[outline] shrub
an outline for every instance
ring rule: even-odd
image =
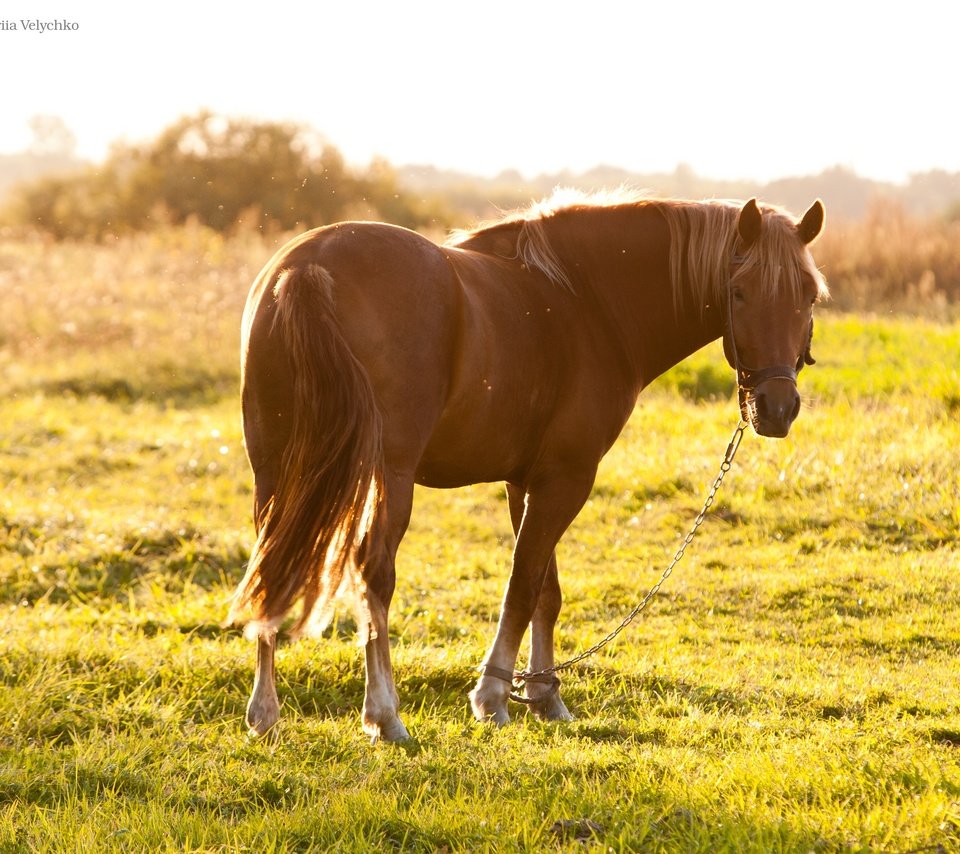
[[[447,226],[448,218],[439,202],[417,199],[399,190],[392,168],[376,160],[366,171],[351,170],[339,152],[306,128],[292,123],[228,119],[205,112],[176,122],[150,144],[116,147],[104,164],[67,176],[48,177],[17,189],[6,218],[16,224],[36,226],[58,238],[92,238],[193,221],[222,232],[244,223],[268,231],[301,230],[350,217],[384,218],[406,227]]]

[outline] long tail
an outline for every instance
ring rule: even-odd
[[[342,587],[355,593],[358,606],[358,626],[362,641],[368,639],[372,627],[361,578],[361,542],[371,527],[382,490],[381,418],[366,371],[348,347],[332,307],[332,278],[321,266],[283,272],[274,289],[277,309],[270,337],[286,351],[293,379],[292,431],[282,456],[278,481],[262,522],[246,573],[234,595],[228,621],[251,619],[254,630],[274,629],[299,596],[303,598],[303,613],[292,630],[296,634],[308,624],[326,626],[332,615],[334,599]]]

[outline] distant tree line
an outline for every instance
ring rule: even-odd
[[[766,183],[746,180],[719,180],[700,175],[687,165],[682,164],[673,171],[665,173],[634,173],[618,167],[599,166],[582,173],[566,171],[527,178],[512,169],[488,179],[426,165],[400,167],[397,171],[400,183],[410,191],[440,195],[456,210],[479,218],[490,217],[499,208],[510,209],[548,195],[557,186],[571,187],[588,191],[630,186],[660,197],[697,199],[708,198],[746,199],[753,196],[796,212],[804,211],[814,197],[824,199],[829,219],[862,220],[877,203],[898,205],[906,214],[960,220],[960,174],[937,170],[915,174],[903,185],[877,181],[857,175],[851,168],[836,166],[815,175],[779,179]]]
[[[84,164],[74,156],[76,138],[57,116],[36,116],[29,124],[35,140],[24,154],[0,156],[0,220],[45,231],[58,238],[95,238],[194,221],[221,232],[250,227],[269,232],[298,230],[346,219],[379,219],[438,234],[453,226],[466,226],[549,195],[557,185],[592,190],[631,186],[662,197],[743,199],[756,196],[794,211],[803,210],[815,196],[825,200],[829,221],[869,221],[873,208],[893,204],[910,216],[960,222],[960,174],[936,170],[915,175],[903,186],[873,181],[839,165],[814,176],[786,178],[766,183],[709,179],[682,163],[673,172],[642,174],[603,165],[582,173],[558,172],[527,178],[512,169],[488,179],[429,166],[406,166],[395,169],[380,159],[361,169],[348,166],[340,152],[307,126],[292,123],[245,120],[204,112],[180,119],[152,141],[138,145],[117,145],[103,164]]]
[[[375,161],[363,170],[349,168],[338,150],[324,142],[313,132],[298,124],[226,118],[205,112],[181,119],[148,144],[116,146],[103,165],[89,165],[66,174],[50,175],[19,186],[10,192],[4,217],[8,222],[36,227],[58,238],[92,238],[194,221],[221,232],[242,226],[278,231],[303,229],[350,218],[381,219],[412,228],[446,228],[451,218],[438,198],[423,199],[400,188],[395,172],[383,161]]]

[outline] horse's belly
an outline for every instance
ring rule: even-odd
[[[478,483],[514,480],[518,478],[523,468],[512,453],[491,454],[488,448],[483,452],[479,449],[453,448],[434,449],[428,448],[416,469],[416,482],[423,485],[439,488],[452,488]]]
[[[636,393],[625,387],[621,389],[583,381],[571,374],[560,378],[543,371],[537,381],[531,381],[524,371],[515,371],[511,376],[512,382],[501,382],[501,391],[491,382],[484,395],[462,396],[456,404],[447,406],[438,420],[416,467],[416,482],[433,487],[456,487],[476,483],[502,481],[523,485],[544,470],[594,468],[615,440],[631,412],[636,399]]]
[[[476,483],[522,479],[536,453],[543,430],[516,413],[512,416],[476,409],[471,413],[460,416],[446,412],[436,426],[416,469],[416,481],[424,485],[441,488],[457,487]]]
[[[415,481],[418,484],[429,487],[442,489],[462,487],[477,483],[495,482],[509,479],[504,477],[484,477],[474,472],[464,471],[456,471],[450,468],[429,466],[422,469],[418,469]]]

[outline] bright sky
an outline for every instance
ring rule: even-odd
[[[27,120],[37,114],[59,114],[78,137],[80,154],[100,159],[114,140],[146,141],[182,115],[205,108],[231,115],[302,121],[322,132],[351,162],[361,164],[378,154],[395,164],[426,163],[489,175],[513,167],[527,175],[608,164],[640,172],[670,171],[683,162],[705,177],[764,180],[845,165],[865,176],[896,181],[932,168],[960,171],[960,5],[949,0],[859,3],[828,0],[694,2],[639,0],[404,0],[344,0],[211,3],[175,0],[152,6],[123,0],[5,0],[0,16],[0,153],[26,148],[30,138]],[[76,32],[24,31],[21,19],[66,20],[78,24]]]

